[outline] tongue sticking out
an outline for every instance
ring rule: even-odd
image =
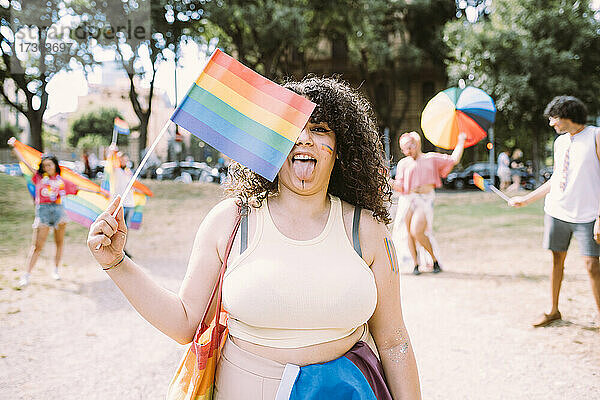
[[[314,170],[315,166],[315,161],[310,160],[302,161],[297,160],[293,162],[293,166],[294,172],[300,180],[306,180],[310,177]]]

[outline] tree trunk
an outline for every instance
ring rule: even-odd
[[[28,145],[42,152],[44,151],[42,135],[42,117],[39,112],[32,111],[25,115],[29,123],[30,131]]]
[[[148,133],[148,129],[150,113],[150,110],[149,110],[143,114],[144,115],[140,118],[139,139],[139,156],[141,161],[142,155],[145,152],[143,151],[148,145],[147,141]]]

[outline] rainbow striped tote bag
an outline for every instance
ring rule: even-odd
[[[169,385],[166,400],[212,400],[213,395],[215,375],[217,364],[228,334],[227,325],[227,314],[222,308],[221,297],[223,278],[232,244],[240,224],[241,218],[239,211],[234,229],[229,239],[219,277],[211,296],[209,303],[194,338],[187,351],[183,357],[177,370]]]

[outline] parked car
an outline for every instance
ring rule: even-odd
[[[471,187],[474,187],[473,178],[473,173],[477,173],[489,182],[492,175],[494,178],[494,186],[499,187],[500,182],[499,178],[496,174],[497,168],[496,164],[491,165],[493,173],[490,173],[490,164],[487,162],[477,162],[466,167],[465,169],[451,172],[445,179],[444,184],[449,187],[459,190]],[[520,183],[520,188],[527,190],[534,190],[538,184],[530,166],[510,170],[512,174],[517,173],[521,176]]]
[[[19,164],[18,163],[14,163],[12,164],[0,164],[0,172],[4,173],[11,176],[21,176],[23,175]]]
[[[174,180],[180,177],[185,173],[189,175],[193,181],[209,182],[220,183],[221,180],[218,168],[211,167],[204,162],[188,161],[182,161],[180,162],[169,162],[163,163],[160,167],[156,169],[156,178],[159,180]]]
[[[160,163],[156,164],[151,164],[153,163],[147,162],[142,168],[140,172],[140,177],[147,179],[158,179],[157,176],[157,172],[158,168],[162,165]]]
[[[521,167],[516,169],[512,169],[510,174],[515,174],[515,172],[519,174],[521,179],[520,180],[520,188],[527,190],[533,190],[537,187],[538,183],[533,173],[533,169],[531,165],[526,166],[528,167]],[[528,164],[532,164],[529,161]]]
[[[542,168],[540,171],[540,176],[543,182],[547,182],[551,177],[553,173],[553,166],[549,166],[549,167]]]
[[[455,170],[447,175],[444,181],[446,186],[459,190],[475,186],[473,182],[473,173],[477,173],[485,179],[489,181],[493,175],[495,184],[497,187],[499,184],[499,179],[496,174],[496,164],[492,164],[490,171],[490,163],[486,162],[478,162],[472,164],[461,170]]]

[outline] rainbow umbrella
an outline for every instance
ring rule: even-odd
[[[458,139],[459,133],[463,132],[468,135],[464,147],[471,147],[487,136],[487,132],[495,120],[496,107],[491,97],[481,89],[469,87],[463,89],[452,87],[439,93],[428,102],[421,116],[421,126],[426,138],[436,146],[446,149],[455,149]]]

